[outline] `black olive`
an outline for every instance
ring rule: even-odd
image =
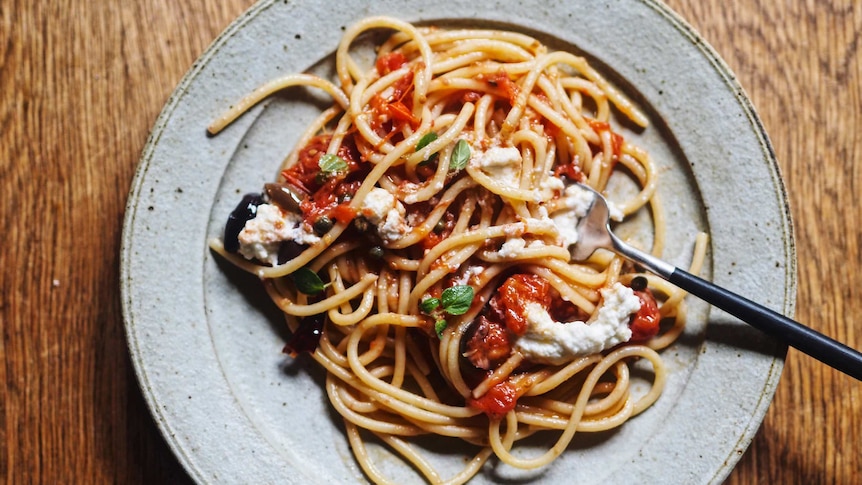
[[[328,232],[334,225],[333,220],[326,216],[321,216],[314,222],[313,227],[314,231],[319,235],[322,235]]]
[[[238,238],[247,221],[253,219],[256,215],[257,207],[263,203],[263,199],[261,194],[250,193],[245,195],[240,202],[228,217],[224,232],[224,247],[226,251],[233,253],[237,252],[240,246]]]
[[[435,225],[432,231],[438,234],[442,233],[446,228],[446,224],[441,218]]]
[[[644,291],[647,287],[648,283],[647,279],[643,276],[637,276],[632,279],[630,285],[631,289],[635,291]]]
[[[294,357],[301,353],[313,353],[317,348],[324,328],[326,314],[316,314],[301,319],[300,324],[296,331],[290,338],[284,347],[283,352]]]
[[[284,210],[296,213],[300,213],[300,205],[304,197],[300,190],[288,184],[272,183],[268,183],[264,185],[265,191],[270,200]]]
[[[307,246],[301,245],[292,240],[285,240],[280,244],[279,249],[277,262],[279,264],[283,264],[297,257]]]

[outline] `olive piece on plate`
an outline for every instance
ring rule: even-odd
[[[291,212],[300,213],[300,205],[304,197],[303,193],[298,189],[288,184],[276,183],[267,183],[263,186],[270,201],[277,205],[282,209]]]
[[[257,207],[265,202],[261,194],[250,193],[245,195],[240,202],[228,217],[224,232],[224,247],[226,251],[233,253],[238,252],[240,245],[238,238],[247,221],[253,219],[256,215]]]

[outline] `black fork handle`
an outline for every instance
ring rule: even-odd
[[[622,242],[608,229],[613,249],[619,254],[640,264],[680,288],[700,298],[710,304],[736,317],[746,323],[820,361],[858,380],[862,380],[862,353],[775,311],[676,267],[653,256],[636,249]]]
[[[678,268],[675,268],[671,275],[667,278],[669,282],[775,338],[780,340],[808,355],[858,380],[862,380],[862,353],[777,312]]]

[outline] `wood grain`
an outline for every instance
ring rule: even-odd
[[[166,99],[187,69],[229,22],[251,5],[250,0],[227,0],[223,2],[147,0],[137,2],[64,0],[45,2],[10,0],[0,3],[0,209],[6,229],[0,254],[0,361],[0,461],[0,474],[9,483],[185,483],[189,480],[153,424],[135,381],[125,344],[118,289],[120,232],[127,192],[148,133]],[[773,142],[788,189],[795,224],[799,265],[797,319],[854,347],[862,348],[862,200],[862,163],[860,50],[862,11],[854,0],[702,0],[695,2],[670,0],[669,5],[694,26],[729,64],[752,99]],[[731,483],[858,483],[862,474],[862,384],[791,350],[775,399],[758,434],[727,482]]]

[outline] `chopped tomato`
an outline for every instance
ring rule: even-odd
[[[605,131],[609,132],[611,136],[611,143],[613,156],[618,158],[621,154],[622,145],[624,140],[620,134],[612,131],[610,125],[606,122],[594,120],[590,120],[589,123],[591,127],[600,135]]]
[[[413,88],[414,73],[411,69],[391,86],[393,90],[389,99],[392,101],[402,101]]]
[[[463,103],[468,103],[466,102],[475,103],[481,99],[482,95],[480,92],[472,91],[467,91],[463,94],[461,99]]]
[[[487,370],[495,367],[509,356],[512,348],[508,331],[502,324],[488,319],[483,315],[476,320],[474,332],[467,342],[467,351],[464,356],[477,368]]]
[[[642,342],[648,340],[656,335],[659,331],[660,315],[656,300],[649,288],[644,290],[634,292],[640,301],[640,309],[634,316],[629,325],[632,332],[632,336],[630,342]]]
[[[515,408],[519,394],[516,388],[511,382],[507,380],[499,383],[491,388],[481,397],[477,399],[472,398],[468,399],[468,405],[481,410],[491,419],[502,419],[507,413]]]
[[[414,130],[421,122],[412,115],[412,99],[406,95],[413,90],[414,73],[412,70],[393,83],[387,91],[387,97],[376,94],[368,101],[371,108],[371,126],[374,131],[385,140],[401,132],[405,125],[410,125]]]
[[[357,214],[357,211],[349,205],[349,202],[345,202],[337,205],[332,209],[332,215],[335,220],[339,222],[345,223],[349,222],[355,218]]]
[[[564,176],[573,181],[583,183],[586,179],[586,175],[582,172],[578,162],[578,158],[576,155],[570,163],[557,165],[554,170],[554,174],[557,176]]]
[[[311,139],[307,145],[300,150],[297,162],[292,166],[282,171],[282,178],[310,194],[314,193],[322,186],[317,176],[320,172],[319,162],[321,157],[326,153],[331,139],[331,135],[320,135]],[[356,171],[359,166],[359,155],[351,136],[346,136],[336,154],[348,163],[348,172]]]
[[[452,232],[456,223],[454,214],[448,211],[446,211],[443,216],[438,222],[438,228],[436,228],[427,234],[420,242],[424,250],[429,250],[451,235]],[[430,208],[427,210],[430,212]]]
[[[502,95],[508,100],[510,104],[514,105],[518,94],[518,86],[511,80],[506,72],[501,70],[486,80],[487,82],[500,90]]]
[[[389,103],[387,107],[389,114],[394,120],[407,123],[414,128],[419,127],[420,121],[414,117],[412,113],[402,101],[396,101],[395,102]]]
[[[399,69],[407,63],[407,60],[405,56],[399,52],[390,52],[378,57],[376,64],[376,68],[379,74],[383,76]]]
[[[538,303],[547,309],[552,302],[549,294],[550,284],[545,279],[533,274],[516,274],[509,277],[498,290],[498,294],[491,301],[492,308],[500,313],[508,329],[517,335],[522,335],[526,330],[525,310],[528,303]]]
[[[358,189],[361,184],[360,180],[349,182],[339,178],[331,177],[310,197],[304,198],[300,205],[304,221],[312,225],[320,218],[324,216],[336,221],[346,223],[351,221],[356,215],[356,211],[350,207],[349,200]]]

